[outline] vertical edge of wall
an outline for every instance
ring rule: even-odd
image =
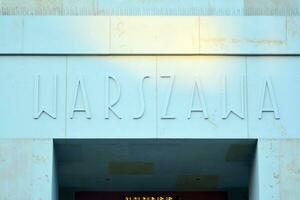
[[[253,161],[252,168],[250,175],[249,192],[249,199],[252,200],[294,200],[298,198],[300,194],[299,188],[300,186],[300,139],[259,139],[257,143],[257,147],[255,156]]]
[[[279,146],[280,140],[268,139],[258,139],[255,157],[253,162],[252,173],[250,179],[250,200],[262,200],[266,199],[273,200],[280,200],[280,189],[278,179],[280,169],[279,162]]]
[[[249,200],[259,200],[259,185],[258,176],[259,178],[258,169],[258,156],[257,145],[256,147],[252,161],[251,165],[249,181]]]
[[[11,200],[21,199],[24,200],[36,200],[40,199],[47,200],[52,200],[57,199],[57,192],[56,187],[57,187],[55,175],[54,161],[53,152],[53,139],[0,139],[0,199]]]
[[[53,140],[52,141],[52,156],[53,154],[52,159],[52,196],[51,200],[57,200],[60,198],[58,197],[59,191],[59,187],[58,182],[59,184],[57,173],[57,165],[56,154],[55,152]]]

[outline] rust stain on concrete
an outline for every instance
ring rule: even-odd
[[[229,44],[249,43],[251,43],[263,45],[282,45],[286,43],[286,41],[284,40],[267,40],[249,39],[245,38],[245,39],[225,38],[221,38],[205,39],[201,38],[203,39],[200,39],[200,42],[212,43],[220,45]]]

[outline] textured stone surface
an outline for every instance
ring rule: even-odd
[[[285,17],[200,17],[200,53],[224,53],[228,54],[233,53],[239,54],[240,53],[254,54],[267,53],[283,53],[286,46],[286,21]]]
[[[53,147],[52,140],[39,140],[29,139],[27,140],[22,139],[18,140],[0,140],[0,199],[5,200],[14,200],[18,199],[27,200],[55,200],[56,194],[55,188],[57,184],[53,178],[53,157]]]
[[[80,53],[84,52],[89,53],[109,53],[109,17],[53,17],[24,17],[23,44],[24,42],[23,52],[32,53]]]
[[[194,54],[199,52],[199,18],[197,17],[111,17],[111,53],[140,54],[158,54],[156,53],[165,54],[171,53],[180,54],[180,53],[187,54]]]
[[[15,17],[2,16],[0,19],[0,24],[6,28],[0,29],[0,35],[3,39],[0,43],[0,53],[10,54],[23,53],[38,54],[42,53],[67,54],[175,54],[288,54],[299,54],[300,48],[298,44],[300,40],[299,32],[300,26],[300,17],[249,16],[247,17],[172,17],[162,16],[140,17],[134,16],[128,17],[72,16],[62,16]]]
[[[263,199],[282,200],[280,199],[289,200],[295,200],[299,196],[300,174],[300,159],[299,154],[300,148],[300,144],[299,140],[275,140],[271,139],[269,140],[258,140],[257,150],[253,167],[251,176],[253,177],[251,184],[250,191],[250,200],[259,200]]]
[[[180,138],[299,138],[300,105],[299,98],[296,94],[299,90],[300,72],[299,66],[300,56],[169,56],[155,56],[14,56],[0,56],[0,88],[2,100],[0,107],[3,116],[0,128],[1,138],[29,138],[34,137],[45,138]],[[113,105],[110,110],[107,105]]]
[[[105,11],[101,14],[109,14],[113,15],[118,13],[123,15],[147,13],[149,15],[160,15],[164,14],[173,15],[239,15],[275,15],[279,16],[290,15],[299,15],[300,2],[296,0],[288,0],[284,1],[276,0],[229,0],[225,1],[219,0],[204,0],[200,1],[194,0],[168,0],[154,1],[116,0],[66,0],[0,0],[2,8],[8,8],[3,13],[17,14],[22,15],[22,12],[26,11],[30,14],[37,12],[36,14],[47,13],[69,15],[71,10],[73,13],[83,15],[87,14],[91,15],[100,14],[95,12],[96,10]]]

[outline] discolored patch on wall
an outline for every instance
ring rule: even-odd
[[[109,162],[108,167],[109,173],[113,175],[134,175],[153,174],[154,170],[154,163],[152,162]]]
[[[218,188],[219,182],[219,176],[215,175],[180,175],[176,177],[176,190],[179,191],[202,191],[215,190]]]
[[[97,0],[62,0],[63,4],[63,8],[67,9],[78,8],[76,9],[80,8],[85,9],[87,12],[88,8],[90,10],[94,10],[92,9],[96,10],[97,8]]]
[[[252,155],[254,151],[254,146],[251,144],[231,144],[229,148],[226,155],[225,160],[228,161],[249,161],[252,157]]]
[[[287,17],[287,29],[288,39],[290,39],[294,37],[299,38],[300,38],[300,17],[298,16],[296,17]]]
[[[299,1],[297,0],[284,0],[286,1],[278,0],[244,0],[244,8],[247,9],[257,9],[257,12],[262,11],[275,11],[275,9],[294,9],[298,7],[299,9]],[[281,15],[280,10],[277,10],[278,13],[273,13],[276,15]]]
[[[4,8],[12,8],[10,9],[17,8],[21,8],[30,10],[34,11],[34,9],[47,9],[49,12],[49,9],[58,8],[62,8],[63,4],[63,0],[26,0],[28,1],[20,0],[13,0],[15,1],[9,0],[3,0],[1,6]]]

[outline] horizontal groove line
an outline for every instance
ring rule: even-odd
[[[207,16],[269,16],[296,16],[300,15],[300,9],[296,7],[270,8],[255,7],[243,8],[245,7],[229,8],[215,7],[213,8],[196,6],[192,7],[174,7],[176,8],[161,7],[157,3],[157,7],[149,8],[146,7],[144,8],[139,7],[135,8],[101,8],[97,6],[95,7],[70,7],[52,6],[36,8],[32,8],[20,5],[16,6],[4,6],[0,7],[0,15],[10,16],[11,15],[34,16],[46,16],[50,15],[59,16],[126,16],[191,16],[200,16],[198,15]]]
[[[6,54],[0,53],[0,56],[127,56],[125,57],[134,56],[300,56],[300,53],[292,54],[294,53],[276,53],[256,54],[243,54],[245,53],[237,54],[226,53],[222,54],[215,53],[201,54],[105,54],[77,53],[70,53],[72,54],[66,53],[65,54],[59,53],[41,53],[29,54],[25,53],[21,54]]]

